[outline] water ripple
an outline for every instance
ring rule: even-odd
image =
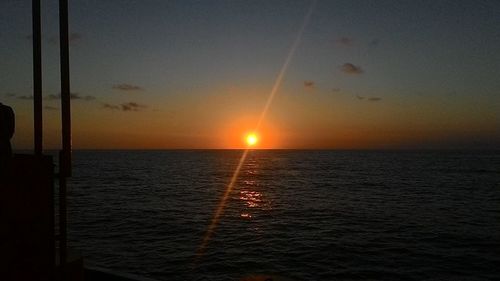
[[[193,267],[194,255],[221,196],[241,155],[241,151],[76,151],[75,156],[75,173],[70,183],[68,203],[70,244],[82,250],[87,263],[164,280],[250,280],[259,276],[274,276],[283,280],[491,280],[500,278],[498,271],[500,240],[500,154],[475,152],[416,152],[252,151],[249,155],[204,257],[197,266]]]

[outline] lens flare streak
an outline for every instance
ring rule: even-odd
[[[237,180],[240,171],[245,161],[249,151],[249,149],[245,149],[232,176],[232,177],[217,207],[213,216],[210,224],[206,231],[205,235],[202,242],[197,251],[196,257],[196,261],[204,254],[206,247],[212,236],[218,223],[220,217],[225,207],[228,198]]]
[[[282,66],[273,86],[265,105],[259,119],[255,129],[256,133],[261,125],[279,88],[285,75],[294,54],[301,40],[304,30],[308,23],[314,9],[316,1],[312,1],[311,5],[307,13],[304,18],[304,19],[291,48],[290,49],[283,65]]]
[[[195,265],[203,255],[210,240],[217,226],[226,204],[229,196],[234,187],[241,169],[245,161],[250,149],[246,148],[241,157],[229,183],[215,211],[210,224],[207,229],[200,245],[197,251],[195,259]],[[277,77],[267,100],[254,131],[257,132],[261,125],[280,86],[288,68],[292,58],[301,40],[304,30],[307,25],[316,4],[316,0],[313,0],[309,9],[305,16],[295,39],[290,49]]]

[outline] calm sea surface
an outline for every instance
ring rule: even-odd
[[[86,258],[86,263],[163,280],[239,280],[252,276],[266,274],[296,280],[500,280],[500,152],[378,152],[344,151],[251,151],[229,196],[225,210],[204,255],[195,262],[196,253],[216,207],[227,186],[243,151],[228,151],[75,151],[74,156],[74,176],[71,180],[68,201],[70,245],[79,249]]]

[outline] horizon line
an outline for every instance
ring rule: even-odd
[[[449,147],[439,148],[435,147],[409,148],[330,148],[326,147],[322,148],[258,148],[248,149],[251,151],[258,151],[262,150],[265,151],[276,150],[288,151],[292,150],[303,151],[325,150],[334,151],[482,151],[500,151],[500,148],[494,147]],[[71,151],[204,151],[215,150],[219,151],[224,150],[229,150],[240,151],[245,150],[248,148],[76,148]],[[26,149],[13,149],[14,154],[21,152],[30,152],[35,150],[32,148],[28,148]],[[60,148],[44,149],[45,152],[49,152],[60,151]]]

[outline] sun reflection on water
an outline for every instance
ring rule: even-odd
[[[240,200],[243,200],[249,208],[253,208],[260,207],[260,203],[262,202],[261,196],[262,198],[262,194],[256,191],[241,190],[240,193]]]
[[[243,219],[254,219],[260,215],[263,211],[270,210],[271,204],[266,197],[265,184],[262,179],[262,166],[254,159],[248,159],[244,169],[238,192],[233,198],[238,200],[241,204],[239,208],[240,217]]]
[[[242,213],[241,212],[240,217],[244,218],[248,218],[248,219],[252,217],[252,215],[248,213]]]

